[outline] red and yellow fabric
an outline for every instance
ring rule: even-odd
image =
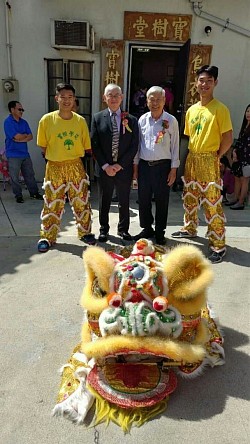
[[[190,152],[186,161],[184,176],[183,206],[185,211],[184,218],[184,229],[192,235],[197,234],[198,218],[198,209],[203,206],[206,221],[208,225],[207,234],[211,248],[217,251],[223,251],[225,248],[225,216],[222,207],[222,195],[221,197],[222,183],[219,168],[219,159],[216,153],[207,153],[199,154]]]
[[[89,192],[88,188],[89,182],[88,177],[84,169],[81,159],[77,159],[60,162],[47,161],[45,177],[43,188],[45,192],[44,199],[44,206],[41,215],[42,224],[40,233],[41,239],[46,239],[51,243],[55,242],[59,231],[61,218],[64,211],[65,199],[65,193],[67,193],[74,215],[77,227],[79,238],[91,232],[91,211],[89,201]]]

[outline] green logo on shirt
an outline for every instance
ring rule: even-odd
[[[194,126],[195,128],[195,132],[196,132],[198,136],[199,134],[202,130],[203,129],[203,125],[201,125],[207,121],[206,117],[201,115],[197,115],[196,117],[191,120],[191,122]]]
[[[73,132],[75,131],[68,131],[70,132],[65,131],[63,132],[58,134],[57,137],[62,140],[65,138],[67,139],[64,142],[64,146],[68,147],[67,148],[67,150],[69,150],[74,146],[74,142],[71,138],[67,138],[67,137],[71,137],[76,140],[78,139],[79,135],[79,134]]]
[[[73,146],[74,146],[74,142],[70,139],[66,139],[64,142],[64,146],[67,146],[67,150],[70,150],[72,145]]]

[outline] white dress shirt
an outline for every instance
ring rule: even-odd
[[[180,164],[179,157],[179,132],[177,119],[167,112],[164,111],[157,121],[151,117],[151,111],[141,116],[138,122],[139,126],[139,134],[140,138],[139,143],[139,149],[136,157],[133,163],[138,163],[139,159],[142,159],[146,161],[155,161],[165,159],[171,159],[171,168],[178,168]],[[157,136],[159,132],[163,131],[163,122],[165,119],[168,123],[169,127],[165,131],[162,142],[156,143]]]

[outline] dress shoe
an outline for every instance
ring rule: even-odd
[[[19,203],[24,203],[24,200],[22,196],[17,196],[16,198],[16,202]]]
[[[120,236],[123,240],[127,241],[131,241],[133,239],[131,235],[127,232],[123,232],[119,231],[117,232],[118,236]]]
[[[33,199],[39,200],[43,200],[43,197],[39,192],[33,195],[30,195],[30,198]]]
[[[153,237],[154,237],[154,231],[151,227],[148,229],[144,228],[140,233],[135,236],[134,235],[134,240],[136,241],[142,238],[149,239]]]
[[[82,236],[80,240],[89,245],[95,245],[96,243],[95,235],[91,233],[87,234],[83,236]]]
[[[108,238],[108,233],[102,232],[99,234],[98,241],[101,242],[107,242]]]
[[[165,237],[156,237],[155,244],[163,246],[166,245],[167,241],[166,241]]]
[[[155,243],[159,245],[163,245],[162,246],[166,244],[166,240],[164,234],[165,236],[165,231],[161,230],[162,231],[156,231],[155,234]]]

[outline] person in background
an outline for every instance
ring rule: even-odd
[[[147,102],[146,97],[147,87],[145,84],[141,84],[135,93],[134,92],[132,103],[133,115],[139,119],[141,115],[142,115],[146,112],[147,106]]]
[[[93,154],[96,160],[96,175],[98,180],[99,196],[99,217],[100,229],[99,242],[105,242],[108,240],[109,230],[109,213],[114,187],[116,188],[118,198],[119,218],[117,234],[125,241],[130,241],[132,238],[128,231],[130,222],[129,207],[129,201],[133,170],[133,160],[137,151],[138,147],[139,132],[137,119],[128,113],[122,112],[120,107],[123,99],[123,95],[120,87],[115,84],[108,84],[105,88],[103,98],[108,107],[93,116],[91,128],[91,137]]]
[[[218,68],[215,66],[204,65],[197,72],[197,89],[200,96],[200,101],[190,107],[186,114],[184,133],[189,137],[189,151],[185,166],[184,177],[183,204],[185,212],[184,219],[184,226],[178,231],[172,234],[172,238],[191,238],[196,237],[197,233],[198,219],[198,209],[202,204],[205,214],[205,219],[208,225],[207,235],[209,242],[208,259],[213,263],[217,263],[221,262],[226,253],[225,236],[225,216],[221,205],[222,198],[221,194],[222,186],[222,181],[220,175],[220,159],[228,150],[232,144],[232,125],[229,111],[226,106],[213,97],[213,93],[218,81]]]
[[[138,155],[135,159],[134,174],[133,178],[136,179],[136,164],[140,161],[137,167],[138,183],[139,213],[140,225],[143,230],[133,238],[135,239],[155,237],[156,243],[160,245],[166,245],[165,232],[167,224],[169,197],[170,188],[176,179],[176,171],[179,165],[179,134],[178,123],[175,117],[164,110],[165,100],[165,93],[164,89],[158,86],[153,86],[147,92],[147,104],[149,111],[139,118],[139,131],[140,139]],[[152,198],[154,194],[155,204],[155,218],[152,214]],[[155,229],[153,231],[152,225],[155,219]]]
[[[81,160],[84,155],[85,149],[91,149],[90,140],[88,128],[85,119],[81,116],[73,112],[72,109],[75,99],[75,89],[71,84],[61,83],[56,86],[56,94],[55,98],[58,104],[59,109],[50,113],[44,115],[39,122],[37,136],[37,143],[42,149],[47,160],[44,184],[44,206],[41,215],[42,222],[38,247],[38,252],[46,252],[56,241],[60,226],[60,222],[64,211],[66,192],[77,224],[78,238],[91,246],[96,242],[93,234],[91,234],[91,212],[88,187],[89,182]]]
[[[171,81],[167,81],[164,88],[165,92],[165,105],[164,107],[165,111],[169,112],[169,113],[173,114],[174,110],[174,95],[172,89],[172,83]]]
[[[246,109],[244,115],[243,121],[237,142],[235,147],[233,151],[233,156],[232,171],[235,177],[235,188],[234,192],[235,196],[235,202],[231,202],[230,209],[235,210],[243,210],[245,201],[247,196],[249,187],[250,167],[250,103]]]
[[[24,201],[22,193],[22,188],[19,181],[20,175],[20,170],[29,192],[32,199],[43,200],[42,196],[39,192],[34,172],[32,161],[29,154],[27,142],[31,141],[33,137],[31,130],[27,122],[22,117],[24,110],[22,104],[18,101],[10,101],[8,104],[9,116],[4,120],[5,143],[5,152],[8,163],[8,167],[13,193],[15,196],[17,203],[23,203]]]
[[[235,182],[233,173],[232,173],[229,161],[227,155],[226,157],[225,155],[221,157],[220,162],[220,171],[221,177],[223,181],[223,187],[222,194],[223,198],[222,202],[228,204],[226,203],[233,202],[234,199],[235,201],[234,192]]]

